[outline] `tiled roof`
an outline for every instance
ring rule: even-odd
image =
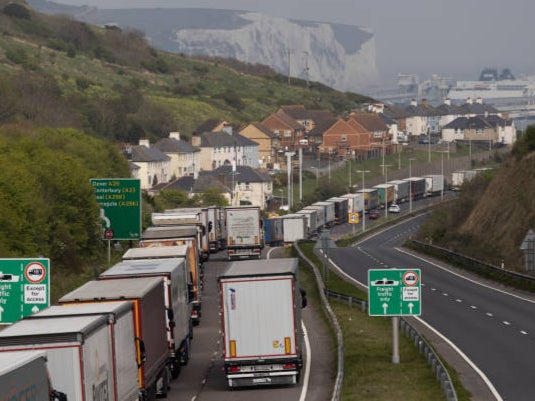
[[[365,128],[371,132],[378,131],[387,131],[388,128],[384,121],[375,113],[363,112],[352,112],[349,116],[349,118],[352,118]]]
[[[266,173],[260,172],[260,171],[249,166],[236,166],[236,181],[245,182],[271,182],[271,177]],[[232,166],[228,165],[224,165],[226,166],[221,166],[211,172],[215,177],[226,176],[232,176]],[[206,173],[211,173],[207,171]]]
[[[220,119],[209,119],[205,121],[200,125],[193,131],[193,134],[200,134],[204,132],[208,132],[212,131],[219,125],[224,121]]]
[[[447,129],[485,129],[494,127],[495,125],[491,124],[487,119],[480,117],[469,117],[471,118],[463,117],[459,117],[442,128]]]
[[[200,135],[201,141],[200,148],[210,148],[240,146],[248,146],[250,147],[257,146],[259,144],[241,135],[235,133],[231,135],[227,133],[223,132],[205,132]]]
[[[199,152],[200,150],[199,148],[192,145],[186,142],[172,138],[162,138],[156,144],[152,145],[157,149],[164,153],[188,153]]]
[[[337,119],[332,113],[328,111],[318,110],[309,110],[309,118],[314,121],[314,125],[313,129],[308,133],[311,135],[320,135],[328,129],[334,124],[336,123]]]
[[[254,122],[250,124],[252,125],[258,129],[260,131],[270,138],[278,138],[278,135],[274,133],[261,123],[257,122]]]
[[[131,161],[135,163],[136,162],[149,162],[166,161],[170,159],[169,157],[157,149],[153,148],[149,148],[145,146],[141,145],[132,146],[132,156]]]
[[[309,113],[310,112],[305,109],[304,105],[284,105],[280,107],[279,111],[281,111],[296,120],[304,120],[309,118]]]

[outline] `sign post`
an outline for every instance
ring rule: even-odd
[[[108,240],[108,262],[111,258],[111,240],[132,240],[141,238],[141,192],[139,179],[110,178],[90,179],[96,198],[100,206],[100,217],[103,228],[103,239]]]
[[[10,324],[50,306],[50,292],[49,279],[50,275],[49,264],[49,259],[41,258],[39,259],[0,259],[0,324]]]
[[[419,316],[421,313],[421,273],[420,269],[411,269],[407,270],[399,269],[370,269],[368,272],[368,286],[369,316],[392,316],[393,342],[393,355],[392,359],[393,363],[399,363],[399,316]]]
[[[348,220],[349,224],[352,224],[352,232],[354,236],[355,234],[355,225],[359,223],[359,213],[357,212],[355,213],[348,213]]]

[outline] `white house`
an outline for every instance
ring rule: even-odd
[[[140,139],[139,145],[132,146],[126,149],[126,154],[128,159],[131,164],[131,171],[132,177],[140,179],[140,183],[141,189],[148,189],[157,184],[158,183],[167,182],[170,177],[169,173],[170,163],[170,158],[166,155],[158,150],[150,147],[149,139]]]
[[[171,132],[168,138],[160,139],[153,147],[165,154],[170,158],[170,165],[169,172],[171,176],[176,178],[192,174],[196,174],[200,168],[200,149],[180,139],[180,134],[177,132]]]

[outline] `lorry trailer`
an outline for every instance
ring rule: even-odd
[[[305,304],[299,285],[297,274],[298,260],[294,258],[284,258],[254,261],[241,261],[231,262],[224,273],[218,278],[221,307],[222,330],[224,349],[224,366],[228,387],[290,384],[296,384],[299,380],[303,362],[303,336],[301,322],[301,309]]]

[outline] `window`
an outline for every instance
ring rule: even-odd
[[[341,141],[347,141],[347,135],[341,135]]]
[[[291,137],[291,130],[285,130],[284,133],[284,137]]]

